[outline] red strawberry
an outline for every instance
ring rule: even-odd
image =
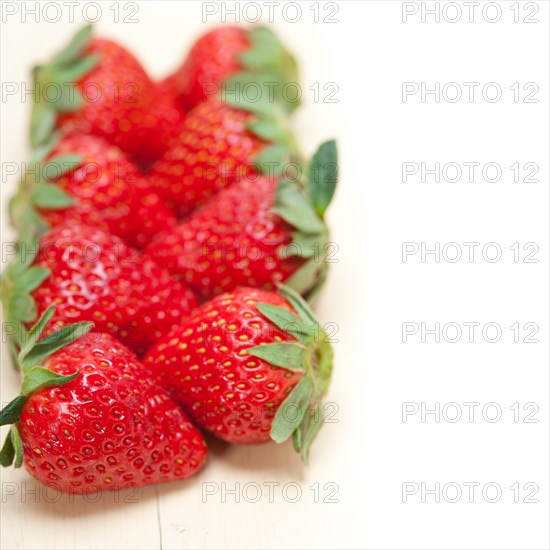
[[[197,105],[206,98],[205,87],[213,87],[220,86],[222,82],[244,68],[239,58],[243,54],[250,48],[249,32],[242,27],[224,26],[212,30],[203,35],[195,42],[181,67],[166,79],[164,83],[187,110]]]
[[[33,256],[23,245],[21,255],[27,254],[26,261],[18,261],[10,265],[2,281],[2,296],[8,322],[16,326],[33,321],[51,305],[56,305],[56,312],[46,329],[47,333],[74,321],[93,321],[97,331],[113,334],[138,353],[142,353],[157,339],[179,324],[197,303],[192,293],[150,260],[144,260],[138,252],[127,246],[118,238],[93,227],[59,225],[42,237],[36,258],[32,266]]]
[[[322,422],[319,403],[326,392],[331,375],[333,351],[327,337],[302,299],[290,289],[281,289],[281,295],[256,289],[241,288],[217,297],[195,310],[189,319],[150,349],[144,360],[157,374],[161,383],[200,426],[209,430],[224,440],[234,443],[263,443],[272,439],[280,443],[292,435],[296,449],[307,459],[308,449]]]
[[[64,223],[94,225],[122,238],[130,245],[140,248],[147,244],[156,233],[176,225],[176,219],[132,161],[118,148],[99,137],[76,134],[52,140],[52,144],[37,153],[29,171],[22,180],[17,194],[12,200],[12,218],[23,241],[28,241],[40,235],[49,226],[55,226]]]
[[[294,59],[271,30],[265,27],[257,27],[250,29],[228,25],[216,28],[202,35],[193,45],[181,67],[163,81],[163,85],[175,96],[186,110],[193,108],[210,96],[217,93],[226,86],[231,91],[236,82],[243,82],[243,77],[250,81],[279,82],[279,88],[274,88],[274,93],[281,94],[283,84],[290,83],[297,84],[297,67]],[[298,100],[292,102],[297,106]]]
[[[221,192],[206,205],[177,227],[156,236],[145,250],[145,254],[190,285],[202,298],[206,299],[239,286],[254,286],[272,290],[277,282],[285,282],[303,294],[309,293],[322,283],[328,265],[325,258],[329,251],[328,230],[323,220],[324,213],[332,197],[336,182],[336,145],[331,141],[322,145],[309,166],[307,189],[298,183],[283,179],[278,184],[274,179],[256,175],[246,177],[231,187]]]
[[[254,118],[249,112],[231,107],[214,97],[211,100],[198,106],[187,115],[182,132],[174,146],[152,165],[148,175],[153,187],[181,217],[187,215],[217,192],[233,183],[240,177],[254,171],[254,164],[268,144],[250,131],[247,126]]]
[[[70,325],[53,335],[37,342],[41,330],[53,312],[51,308],[39,322],[25,343],[20,356],[20,365],[23,376],[21,395],[0,412],[0,425],[13,424],[0,455],[0,465],[19,467],[23,461],[30,474],[46,485],[63,492],[82,494],[105,490],[114,490],[189,477],[202,466],[206,458],[206,447],[202,436],[165,392],[154,384],[150,371],[142,365],[132,353],[110,335],[94,333],[78,338],[91,328],[92,323]]]
[[[159,157],[168,147],[183,119],[183,113],[176,105],[174,100],[149,78],[142,66],[133,55],[120,45],[110,40],[91,38],[91,26],[86,26],[74,37],[68,46],[47,65],[35,68],[34,74],[37,90],[47,90],[52,87],[61,91],[53,100],[43,91],[34,105],[31,123],[31,140],[35,147],[47,139],[56,124],[68,133],[75,132],[99,135],[144,163]]]
[[[199,304],[195,296],[186,285],[173,278],[166,269],[159,266],[153,261],[142,257],[140,268],[147,282],[144,294],[141,297],[142,305],[139,316],[132,320],[126,330],[121,332],[121,338],[127,342],[136,352],[141,357],[150,346],[164,336],[184,319]]]
[[[271,31],[262,27],[246,30],[235,27],[221,27],[206,34],[195,44],[184,64],[163,86],[176,88],[175,94],[189,107],[194,107],[188,114],[181,134],[172,147],[150,169],[151,180],[165,199],[172,203],[179,216],[186,216],[213,195],[245,175],[254,171],[279,173],[292,154],[297,156],[297,147],[287,124],[287,116],[298,104],[284,86],[291,82],[297,85],[296,63]],[[210,88],[207,99],[203,89],[208,84]]]

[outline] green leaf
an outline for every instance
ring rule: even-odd
[[[277,186],[273,211],[290,224],[306,234],[317,234],[325,232],[326,228],[323,222],[316,213],[311,204],[294,183],[282,179]]]
[[[8,316],[8,320],[16,322],[33,322],[36,318],[36,305],[33,298],[28,293],[18,292],[13,292],[9,297],[7,302]]]
[[[280,77],[276,74],[268,73],[262,74],[245,72],[236,74],[224,82],[220,95],[222,101],[238,109],[253,113],[261,122],[249,125],[249,129],[259,137],[266,140],[285,144],[297,154],[298,148],[290,126],[288,116],[289,108],[281,93],[283,89]]]
[[[53,333],[47,337],[39,341],[20,359],[22,371],[26,371],[34,366],[39,364],[45,359],[60,349],[72,343],[85,334],[90,331],[94,324],[91,322],[79,322],[65,327]]]
[[[11,429],[5,438],[4,443],[0,452],[0,466],[5,467],[11,466],[14,460],[15,454],[15,450],[12,439],[11,434]]]
[[[27,370],[24,374],[23,383],[21,389],[22,395],[28,396],[33,392],[47,387],[63,385],[73,380],[80,375],[79,371],[71,375],[65,376],[60,375],[42,367],[34,367]]]
[[[280,42],[271,29],[263,26],[259,26],[249,31],[249,39],[251,43],[251,47],[240,55],[241,62],[247,67],[251,69],[260,69],[266,66],[276,64],[283,48]]]
[[[309,326],[319,324],[314,314],[301,296],[292,288],[287,285],[279,284],[279,292],[292,306],[305,323]]]
[[[240,61],[246,68],[255,73],[264,72],[268,69],[275,73],[282,84],[290,82],[298,83],[298,70],[296,61],[269,27],[257,26],[249,32],[251,47],[240,55]],[[297,106],[297,101],[295,105],[289,105],[289,111]]]
[[[9,200],[8,207],[9,217],[11,225],[17,228],[21,218],[24,214],[24,211],[30,207],[27,194],[23,182],[20,182],[16,193],[12,195]]]
[[[18,255],[6,268],[5,271],[2,275],[2,281],[9,280],[9,285],[14,286],[14,282],[16,278],[23,275],[24,273],[34,261],[36,254],[28,254],[31,258],[27,260],[27,254],[24,254],[22,258]],[[19,252],[22,243],[17,243],[17,252]]]
[[[62,113],[78,111],[84,104],[84,99],[81,92],[75,87],[68,87],[64,91],[60,98],[54,103],[56,111]]]
[[[273,144],[267,146],[260,151],[255,160],[255,165],[260,172],[275,176],[281,174],[285,166],[290,162],[291,152],[288,146],[281,144]]]
[[[28,245],[37,243],[42,235],[49,229],[49,225],[32,207],[30,203],[29,203],[23,214],[23,215],[16,225],[19,232],[19,236],[20,240]]]
[[[84,53],[85,50],[90,42],[93,28],[92,24],[87,24],[76,33],[65,48],[53,58],[52,63],[56,65],[65,65],[71,63]]]
[[[52,158],[43,166],[41,171],[45,179],[49,179],[56,178],[74,170],[81,165],[83,159],[82,155],[76,154],[69,154],[65,155],[59,155]],[[51,175],[49,171],[53,172]]]
[[[33,266],[28,269],[13,282],[13,289],[26,293],[29,293],[33,291],[45,280],[51,275],[51,270],[38,266]]]
[[[38,182],[33,189],[32,200],[34,204],[42,208],[49,208],[56,209],[67,208],[75,204],[75,199],[58,186],[54,184],[43,182]]]
[[[301,423],[293,434],[294,447],[296,451],[300,453],[303,461],[307,464],[309,457],[310,448],[321,427],[323,426],[324,418],[323,414],[319,407],[313,407],[309,406]]]
[[[280,367],[293,371],[305,372],[308,359],[308,352],[307,348],[297,343],[292,343],[287,342],[281,343],[264,344],[251,348],[247,350],[248,354],[258,357],[271,364]]]
[[[21,182],[18,191],[10,200],[9,207],[10,221],[17,228],[19,235],[19,240],[29,245],[38,242],[39,238],[48,228],[46,221],[41,218],[32,205],[27,188],[23,182]]]
[[[14,423],[10,429],[9,435],[14,449],[15,461],[13,464],[15,468],[20,468],[23,462],[23,447],[20,435],[17,427]]]
[[[257,303],[256,306],[261,313],[283,331],[292,335],[298,339],[307,341],[310,335],[310,331],[305,327],[302,321],[291,312],[283,308],[271,304],[261,303]]]
[[[100,60],[99,56],[95,54],[88,55],[70,64],[59,69],[54,67],[54,73],[56,80],[65,83],[73,83],[79,80],[97,66]],[[66,99],[72,102],[73,98],[70,96],[73,94],[67,94]],[[71,87],[65,85],[63,92],[69,91]],[[80,100],[83,101],[82,96],[80,96]],[[73,92],[78,91],[73,88]],[[66,109],[70,111],[75,109]]]
[[[324,253],[324,247],[328,240],[328,233],[314,234],[305,234],[298,231],[292,232],[292,244],[295,244],[300,256],[306,258],[310,258],[317,255],[320,258]],[[289,245],[288,249],[293,251],[293,247]],[[284,257],[284,248],[281,252],[283,259]]]
[[[277,411],[272,424],[270,435],[275,442],[280,443],[289,438],[302,421],[306,412],[314,392],[313,382],[310,376],[303,376],[290,394],[280,406]]]
[[[322,218],[334,194],[338,177],[338,162],[336,144],[335,140],[331,140],[322,144],[314,155],[309,166],[308,185],[308,191],[316,211],[319,215]]]
[[[287,129],[280,127],[276,120],[268,118],[260,118],[250,121],[247,125],[248,129],[253,133],[262,139],[269,142],[285,142],[289,139],[288,136]]]
[[[286,49],[282,43],[269,27],[258,26],[250,32],[251,47],[248,51],[243,52],[241,60],[244,66],[257,72],[262,72],[268,70],[284,85],[290,83],[294,83],[299,86],[298,65],[293,55]],[[286,110],[290,113],[300,105],[300,98],[290,100],[287,94],[283,99],[283,104]]]
[[[98,55],[85,55],[85,51],[90,41],[92,29],[91,25],[87,25],[78,32],[64,49],[54,57],[50,64],[43,66],[38,66],[33,69],[33,76],[36,88],[40,89],[51,83],[58,83],[61,88],[61,94],[54,103],[46,98],[36,97],[32,110],[30,132],[31,143],[33,147],[37,147],[44,143],[53,133],[57,117],[57,112],[72,111],[80,108],[83,104],[82,94],[73,86],[69,85],[93,69],[99,60]]]
[[[51,135],[55,125],[57,115],[53,104],[42,101],[33,103],[31,119],[30,136],[31,144],[33,147],[37,147],[44,143],[49,137]]]
[[[238,101],[245,103],[261,103],[261,107],[266,113],[279,113],[287,118],[289,114],[300,102],[301,91],[297,83],[289,83],[279,67],[272,66],[253,70],[238,72],[225,81],[221,89],[221,95],[222,101],[230,102],[233,98],[238,97]]]
[[[295,451],[299,453],[300,452],[301,442],[301,437],[299,427],[299,425],[296,430],[292,433],[292,437],[293,447]]]
[[[312,404],[320,403],[327,390],[331,378],[333,363],[333,348],[326,338],[326,334],[317,321],[310,308],[301,296],[293,289],[285,285],[279,284],[279,292],[296,311],[306,327],[312,327],[312,331],[319,330],[319,339],[312,339],[307,346],[303,346],[302,354],[295,350],[291,351],[292,359],[289,363],[303,365],[305,373],[291,393],[277,411],[272,425],[271,434],[272,439],[278,442],[284,441],[292,434],[294,448],[301,454],[303,461],[307,462],[310,447],[323,423],[321,412],[318,408],[313,409]],[[285,355],[286,349],[280,350],[281,344],[269,344],[258,346],[248,353],[261,357],[273,364],[281,363],[288,358]],[[293,344],[300,347],[300,344]]]
[[[251,92],[246,92],[246,81],[242,82],[240,76],[238,75],[233,77],[226,82],[226,86],[222,89],[221,96],[222,101],[227,104],[238,109],[253,113],[259,116],[269,117],[273,117],[277,106],[274,102],[270,101],[268,97],[259,90],[253,97]]]
[[[289,151],[298,156],[298,147],[288,123],[288,116],[299,104],[297,65],[294,59],[271,30],[264,27],[256,27],[248,32],[250,47],[238,57],[244,68],[224,81],[219,95],[222,101],[238,109],[254,113],[259,119],[249,124],[250,131],[265,141],[286,145]],[[289,91],[289,86],[292,82],[296,91],[296,98]]]
[[[37,163],[41,163],[53,150],[57,145],[61,137],[61,133],[57,131],[51,134],[48,139],[34,149],[31,155],[29,164],[33,165]]]
[[[0,426],[12,424],[18,421],[20,417],[23,407],[27,400],[27,396],[21,395],[14,399],[0,411]]]
[[[299,294],[304,295],[314,288],[319,280],[323,277],[325,272],[328,268],[328,263],[320,262],[315,258],[313,257],[309,259],[296,271],[289,278],[285,280],[285,284],[299,293]]]
[[[316,371],[317,375],[317,387],[321,397],[327,392],[330,382],[333,368],[334,352],[332,345],[327,341],[328,339],[326,333],[322,331],[319,344],[315,354],[315,359],[317,363]]]
[[[18,360],[19,364],[23,364],[25,357],[29,354],[40,338],[42,332],[53,316],[55,311],[55,306],[51,305],[45,310],[37,321],[26,334],[20,352]]]

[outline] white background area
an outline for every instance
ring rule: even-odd
[[[190,480],[87,498],[67,497],[43,489],[22,469],[1,471],[1,547],[7,549],[212,548],[525,549],[549,548],[549,381],[548,370],[549,130],[549,4],[545,2],[479,2],[470,22],[467,3],[455,3],[463,13],[458,23],[456,9],[440,2],[440,21],[421,10],[435,8],[435,2],[352,1],[337,3],[338,11],[320,2],[318,23],[311,2],[299,2],[303,14],[295,23],[296,9],[273,6],[273,26],[300,60],[304,104],[294,117],[294,127],[308,155],[321,141],[335,136],[339,143],[341,178],[329,218],[338,252],[317,311],[322,322],[338,324],[334,378],[328,397],[334,414],[315,442],[309,467],[303,467],[289,444],[237,448],[210,441],[208,466]],[[7,198],[14,190],[17,177],[6,175],[7,164],[26,161],[30,96],[5,95],[5,83],[28,84],[30,68],[60,49],[83,20],[82,5],[75,7],[74,24],[66,7],[57,23],[13,13],[2,2],[1,77],[2,242],[14,239],[6,218]],[[197,35],[221,22],[222,10],[204,20],[200,2],[138,2],[137,23],[121,22],[134,11],[121,1],[118,24],[110,1],[103,2],[96,32],[129,46],[155,78],[174,70]],[[455,162],[463,168],[462,179],[453,183],[452,165],[438,183],[429,173],[423,183],[420,172],[402,181],[403,162],[428,168]],[[18,382],[2,349],[1,402],[6,403],[17,394]],[[499,181],[486,181],[481,168],[490,162],[502,169]],[[422,87],[432,89],[439,82],[440,96],[421,96]],[[438,242],[442,254],[421,256],[421,249],[433,249]],[[336,104],[323,101],[333,87],[337,85]],[[465,163],[479,163],[470,183]],[[438,402],[441,415],[420,416]],[[419,92],[402,98],[403,82]],[[258,1],[265,22],[270,18],[267,4]],[[422,329],[434,329],[438,322],[440,341]],[[513,163],[519,163],[519,182],[514,182]],[[534,89],[537,103],[523,102]],[[525,182],[533,162],[539,171]],[[418,253],[402,258],[403,247]],[[524,262],[532,250],[537,263]],[[502,98],[489,102],[499,87]],[[500,248],[502,257],[489,262]],[[453,103],[458,88],[463,98]],[[403,341],[404,325],[411,334]]]

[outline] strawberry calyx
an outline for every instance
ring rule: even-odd
[[[288,114],[299,106],[300,102],[299,98],[293,99],[284,94],[284,87],[290,84],[298,85],[298,67],[294,56],[289,52],[271,29],[263,26],[257,26],[248,32],[250,47],[239,55],[239,61],[242,66],[243,70],[225,81],[225,88],[234,89],[236,84],[246,85],[253,82],[269,85],[272,98],[278,101]]]
[[[18,243],[17,258],[8,265],[0,277],[0,297],[3,307],[8,348],[11,356],[13,365],[17,368],[19,351],[25,339],[25,324],[35,321],[37,316],[37,307],[32,292],[42,284],[51,274],[51,270],[40,266],[32,265],[38,253],[39,242],[32,243],[23,241]]]
[[[285,309],[271,304],[257,303],[256,306],[262,314],[279,328],[296,338],[296,342],[283,342],[263,344],[247,350],[249,354],[256,356],[275,366],[303,373],[301,379],[277,410],[272,425],[270,435],[273,441],[280,443],[292,437],[294,448],[301,456],[304,462],[308,461],[310,447],[323,423],[321,403],[327,391],[331,379],[333,360],[333,350],[326,333],[320,326],[310,308],[299,294],[285,285],[279,285],[279,292],[294,309],[297,315]]]
[[[75,198],[50,181],[76,169],[82,163],[83,157],[77,154],[68,154],[58,155],[46,161],[46,158],[56,146],[60,138],[60,133],[53,133],[43,144],[36,148],[28,164],[28,168],[20,180],[17,192],[11,199],[9,205],[9,212],[12,225],[17,229],[21,241],[27,243],[34,242],[49,229],[49,223],[39,214],[38,209],[65,209],[75,204]]]
[[[21,466],[23,457],[23,448],[17,425],[24,407],[31,394],[44,388],[66,384],[80,375],[79,371],[67,376],[60,375],[42,366],[45,360],[49,358],[52,354],[72,343],[92,329],[94,323],[88,322],[80,322],[69,325],[42,339],[40,337],[45,327],[51,319],[54,313],[54,306],[50,306],[31,329],[25,332],[17,359],[22,375],[21,393],[0,411],[0,426],[12,424],[0,453],[0,465],[5,467],[13,464],[16,468]]]
[[[276,189],[273,211],[296,230],[291,234],[293,239],[287,249],[280,251],[283,256],[290,250],[297,255],[308,260],[285,283],[301,294],[307,296],[309,300],[314,297],[325,281],[329,264],[327,260],[330,251],[329,240],[330,236],[328,228],[324,220],[324,216],[334,194],[338,177],[338,170],[336,142],[332,139],[320,145],[300,179],[281,178]]]
[[[288,116],[280,102],[272,101],[263,95],[258,101],[249,101],[245,94],[236,93],[229,97],[229,92],[225,92],[224,102],[235,108],[252,113],[253,117],[247,124],[247,129],[255,136],[268,143],[256,156],[253,163],[258,172],[268,174],[280,174],[291,161],[301,158],[299,148],[289,125]],[[258,84],[259,75],[252,82]]]
[[[258,155],[254,161],[255,167],[262,173],[281,173],[288,162],[295,158],[300,158],[299,149],[288,122],[288,117],[300,104],[299,96],[293,99],[287,91],[290,85],[298,86],[298,70],[296,61],[271,30],[261,25],[249,31],[250,48],[239,55],[239,60],[244,70],[224,81],[220,94],[221,100],[235,108],[250,112],[255,116],[247,125],[248,130],[257,137],[269,143]]]
[[[88,24],[77,32],[66,47],[53,58],[48,64],[37,66],[33,69],[33,75],[35,95],[31,116],[30,137],[32,146],[36,147],[47,141],[54,130],[58,114],[75,111],[82,107],[84,100],[82,95],[76,86],[76,82],[93,69],[99,61],[99,56],[92,54],[85,54],[91,39],[92,25]],[[55,92],[55,96],[51,100],[49,95]]]

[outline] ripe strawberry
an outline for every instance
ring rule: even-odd
[[[51,307],[34,327],[26,341],[19,357],[23,380],[21,394],[0,412],[0,425],[13,424],[0,454],[0,465],[20,467],[23,460],[29,473],[45,485],[64,492],[82,494],[105,490],[114,490],[189,477],[202,466],[206,458],[206,446],[200,433],[165,392],[154,384],[150,371],[139,362],[134,354],[110,335],[94,333],[81,337],[94,323],[71,324],[54,335],[38,341],[41,330],[53,314]]]
[[[163,85],[168,88],[172,80],[177,94],[192,109],[188,114],[181,133],[170,149],[151,166],[150,177],[162,197],[172,205],[178,215],[186,216],[220,190],[231,185],[244,175],[254,172],[281,171],[287,161],[298,154],[297,147],[287,122],[288,114],[299,104],[287,90],[287,84],[297,85],[297,64],[270,30],[260,27],[249,31],[234,27],[221,27],[206,34],[196,43],[183,66]],[[205,95],[202,87],[209,85],[209,92]]]
[[[205,86],[219,86],[225,80],[244,68],[238,57],[250,48],[249,32],[242,27],[230,26],[223,26],[214,29],[201,36],[193,45],[182,65],[171,75],[164,82],[185,109],[190,109],[206,99]]]
[[[234,183],[239,177],[254,171],[254,165],[262,150],[267,149],[268,143],[251,132],[247,127],[253,118],[252,113],[229,106],[215,97],[207,102],[201,104],[188,114],[183,126],[183,130],[176,143],[159,159],[150,168],[148,176],[153,187],[179,216],[186,216],[220,190]]]
[[[220,193],[188,219],[175,228],[156,236],[145,250],[145,254],[179,277],[204,299],[232,290],[239,286],[253,286],[272,290],[277,282],[284,282],[305,295],[322,285],[328,264],[325,258],[329,251],[328,240],[330,234],[322,218],[335,190],[337,165],[335,143],[331,140],[320,147],[308,169],[307,187],[284,178],[277,183],[275,179],[257,175],[250,175]]]
[[[179,324],[197,303],[191,292],[150,260],[144,260],[138,252],[127,246],[118,238],[93,227],[59,225],[42,236],[36,258],[24,245],[20,252],[23,260],[11,263],[2,279],[2,295],[7,319],[14,337],[21,339],[20,326],[33,321],[53,304],[56,310],[46,330],[47,334],[74,321],[94,321],[96,331],[112,334],[138,353],[142,353],[157,339]]]
[[[21,182],[18,193],[12,200],[11,215],[22,240],[27,241],[35,239],[49,227],[64,223],[94,225],[122,238],[130,245],[139,248],[144,247],[157,232],[176,226],[176,219],[136,166],[119,148],[96,136],[76,134],[57,139],[54,135],[52,142],[38,152]]]
[[[153,369],[162,385],[170,390],[172,396],[198,424],[226,441],[234,443],[262,443],[271,440],[282,442],[292,435],[296,449],[307,460],[309,447],[322,423],[319,403],[327,390],[331,375],[333,351],[326,335],[303,300],[289,288],[281,288],[280,294],[249,288],[239,288],[233,292],[218,296],[195,310],[189,319],[152,347],[143,361]]]
[[[46,141],[56,125],[68,133],[76,132],[97,135],[104,138],[142,162],[147,163],[161,155],[168,147],[183,119],[183,113],[172,98],[150,79],[136,58],[122,46],[110,40],[91,38],[91,26],[85,26],[72,40],[48,65],[38,67],[33,71],[38,95],[34,105],[31,123],[31,140],[34,147]],[[50,89],[58,90],[57,95],[53,95]]]
[[[225,81],[239,73],[246,72],[264,73],[269,71],[277,76],[277,80],[296,80],[296,62],[269,28],[261,27],[250,29],[228,25],[215,28],[201,36],[193,45],[182,65],[164,81],[164,85],[170,90],[186,110],[191,109],[219,90]]]
[[[166,269],[159,266],[153,261],[140,257],[141,265],[140,269],[144,276],[147,283],[144,292],[141,297],[141,307],[139,315],[134,318],[126,329],[121,332],[120,336],[141,358],[148,348],[165,335],[187,317],[193,309],[199,305],[197,298],[186,285],[172,277]]]

